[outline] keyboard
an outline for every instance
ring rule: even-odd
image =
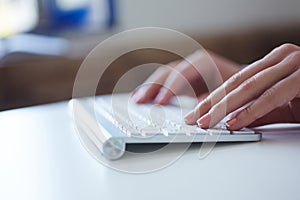
[[[205,142],[228,142],[251,141],[257,141],[261,140],[261,134],[247,128],[237,131],[230,131],[226,129],[226,118],[213,128],[207,129],[202,129],[195,125],[186,125],[184,121],[184,117],[196,104],[195,100],[185,96],[173,98],[169,105],[156,105],[151,103],[145,104],[136,104],[130,99],[130,94],[124,94],[103,95],[93,98],[88,98],[72,100],[73,113],[77,128],[81,135],[88,138],[101,152],[107,159],[116,159],[121,157],[125,151],[126,145],[134,144],[155,143],[182,143]]]

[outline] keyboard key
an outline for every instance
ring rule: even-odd
[[[185,115],[189,110],[179,108],[171,105],[161,106],[150,104],[135,104],[130,101],[128,96],[114,95],[113,98],[99,98],[98,101],[103,111],[103,115],[116,126],[126,135],[129,137],[147,137],[162,134],[166,136],[177,134],[183,134],[189,136],[197,134],[205,135],[208,134],[213,136],[222,135],[231,135],[254,134],[256,133],[249,129],[244,129],[240,131],[230,131],[226,129],[225,121],[222,121],[213,128],[211,129],[202,129],[197,126],[186,125],[183,120]]]
[[[196,126],[185,125],[181,125],[180,128],[181,130],[179,131],[188,135],[195,134],[208,134],[206,133],[208,132],[203,129],[199,128]]]
[[[229,130],[225,129],[207,129],[208,134],[213,135],[222,135],[220,134],[225,135],[223,134],[227,135],[230,135],[231,133]]]
[[[237,131],[231,131],[231,134],[238,135],[242,135],[245,134],[243,135],[248,134],[255,134],[255,131],[254,131],[250,129],[244,128],[246,129],[244,129]]]

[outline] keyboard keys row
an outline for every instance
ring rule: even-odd
[[[245,131],[237,131],[231,132],[226,129],[225,123],[221,123],[213,129],[202,129],[197,126],[186,125],[183,121],[183,116],[184,112],[179,109],[172,108],[172,106],[166,106],[169,108],[165,109],[169,112],[163,113],[161,111],[158,107],[154,107],[155,111],[159,111],[160,112],[151,112],[151,106],[145,105],[127,104],[128,101],[106,101],[102,99],[99,99],[99,103],[103,109],[104,115],[111,123],[118,127],[122,132],[128,136],[146,137],[155,135],[160,134],[167,136],[175,134],[183,134],[191,136],[191,135],[198,134],[218,135],[220,134],[224,135],[235,134],[245,134]],[[254,133],[254,131],[250,131],[246,133]]]

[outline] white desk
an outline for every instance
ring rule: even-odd
[[[224,144],[217,145],[209,156],[201,161],[197,157],[200,145],[195,145],[173,164],[161,170],[152,173],[137,175],[119,172],[104,166],[95,160],[82,146],[70,123],[67,102],[19,109],[0,113],[0,199],[61,200],[70,199],[74,200],[81,199],[87,200],[134,199],[227,199],[300,199],[299,185],[300,175],[300,130],[283,131],[282,133],[264,133],[262,142],[252,143]],[[122,164],[136,162],[133,157],[123,157]]]

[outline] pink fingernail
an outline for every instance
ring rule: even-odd
[[[200,126],[202,128],[209,128],[209,124],[211,119],[211,115],[208,113],[206,114],[200,118],[197,122],[198,126]]]
[[[156,97],[154,101],[155,103],[160,104],[165,104],[165,92],[159,92],[159,93]]]
[[[136,103],[138,103],[140,100],[141,96],[136,93],[136,95],[135,93],[132,97],[132,100]]]
[[[134,97],[132,97],[135,103],[141,103],[143,100],[145,96],[145,90],[142,88],[138,90],[133,96]]]
[[[237,121],[237,119],[235,118],[233,118],[231,119],[226,122],[226,126],[228,127],[232,127]]]
[[[134,93],[131,97],[132,100],[136,101],[137,97],[137,93]]]
[[[162,101],[163,97],[161,94],[157,94],[159,95],[155,97],[157,98],[154,99],[154,102],[158,104]]]
[[[193,119],[194,111],[191,111],[191,112],[185,115],[184,118],[185,122],[187,123],[191,123],[192,119]]]

